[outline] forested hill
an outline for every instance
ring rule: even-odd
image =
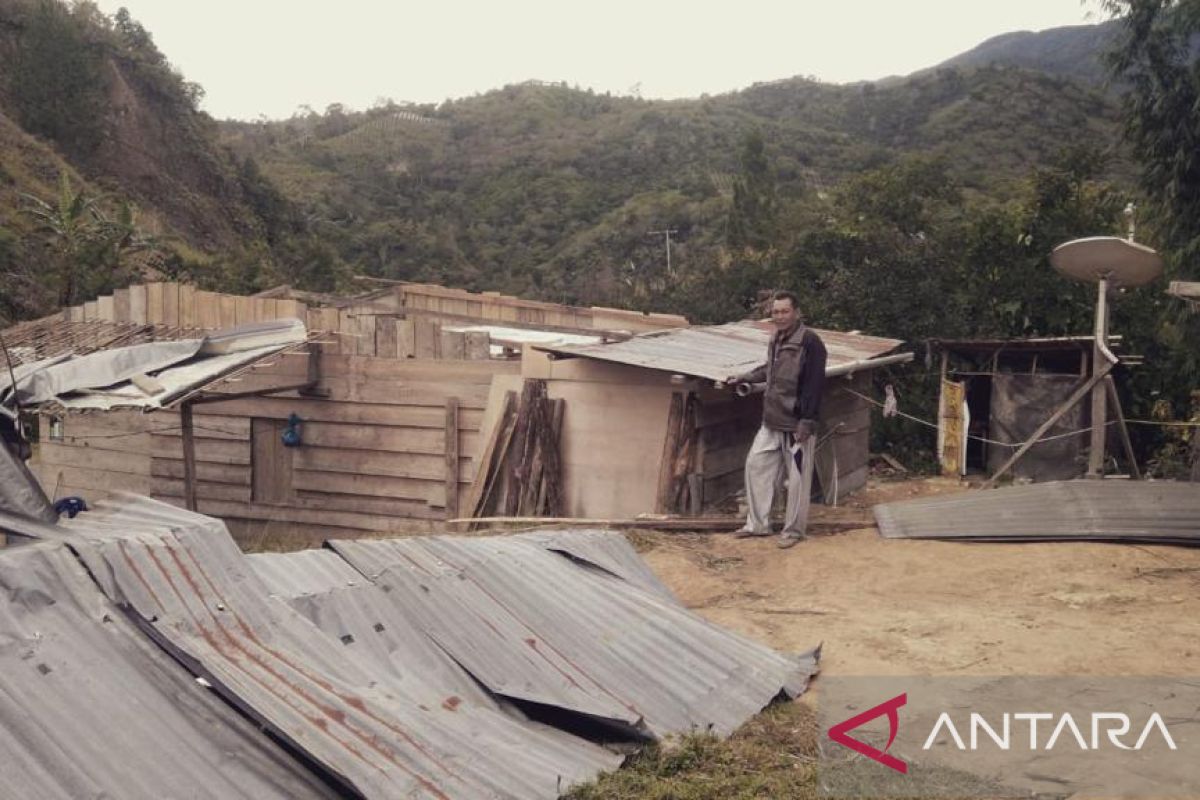
[[[271,236],[271,225],[256,208],[259,196],[270,188],[241,170],[241,165],[220,145],[216,122],[196,109],[203,90],[183,79],[155,46],[150,33],[124,13],[110,19],[89,3],[64,4],[53,0],[0,0],[0,277],[0,319],[42,313],[58,304],[74,302],[153,270],[192,270],[211,265],[211,254],[237,252]]]
[[[707,271],[731,260],[728,225],[737,183],[743,176],[746,137],[761,135],[765,168],[772,175],[772,215],[778,224],[769,248],[784,253],[814,220],[827,218],[830,204],[848,179],[915,157],[931,158],[969,200],[1000,205],[1025,192],[1034,168],[1048,166],[1062,151],[1083,144],[1111,158],[1097,176],[1124,182],[1132,172],[1120,153],[1114,102],[1092,88],[1034,71],[997,67],[940,70],[885,85],[834,86],[796,78],[763,84],[732,94],[669,102],[609,96],[558,85],[527,83],[436,106],[390,106],[354,114],[337,107],[272,123],[224,123],[227,141],[243,157],[252,158],[288,198],[296,202],[351,269],[385,277],[447,281],[571,301],[631,302],[631,285],[665,260],[663,239],[649,232],[673,228],[673,269]]]

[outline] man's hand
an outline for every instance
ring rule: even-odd
[[[795,428],[794,438],[797,443],[804,443],[815,434],[816,423],[811,420],[799,420]]]

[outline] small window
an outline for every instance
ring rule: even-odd
[[[50,441],[64,441],[64,419],[60,416],[52,416],[49,420],[49,427],[48,437]]]

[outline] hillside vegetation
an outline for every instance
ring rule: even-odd
[[[667,102],[595,94],[561,85],[522,84],[434,107],[388,105],[355,114],[336,107],[274,123],[224,123],[227,141],[240,157],[252,160],[295,203],[350,269],[382,277],[445,281],[477,288],[496,288],[570,302],[671,304],[678,277],[686,273],[706,274],[738,259],[729,241],[729,221],[747,139],[760,137],[774,192],[775,234],[755,250],[787,253],[802,233],[828,216],[836,195],[855,177],[917,157],[937,162],[966,199],[988,207],[1021,197],[1035,169],[1049,164],[1067,147],[1084,142],[1107,161],[1096,177],[1131,183],[1131,170],[1120,150],[1114,105],[1104,95],[1065,80],[1017,68],[943,70],[891,85],[834,86],[793,78],[722,96]],[[672,229],[672,276],[665,276],[665,241],[650,231]]]

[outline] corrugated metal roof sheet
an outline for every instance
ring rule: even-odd
[[[76,546],[85,562],[116,599],[127,602],[140,621],[223,694],[259,722],[367,797],[506,798],[556,797],[565,786],[614,763],[611,755],[579,740],[566,747],[560,737],[540,737],[502,713],[448,698],[412,674],[401,680],[369,658],[358,657],[345,642],[323,635],[281,598],[272,597],[219,521],[143,498],[128,496],[103,505],[66,525],[87,540]]]
[[[335,541],[329,545],[385,590],[412,616],[417,625],[492,692],[515,699],[558,707],[620,725],[644,727],[651,735],[708,728],[726,735],[784,691],[798,695],[816,669],[815,653],[800,659],[789,658],[710,623],[673,602],[604,572],[585,570],[535,542],[503,537],[479,538],[425,537],[378,541]]]
[[[146,342],[93,350],[86,353],[63,354],[21,365],[14,372],[17,379],[15,397],[8,373],[0,374],[0,412],[18,399],[26,406],[75,411],[127,408],[151,410],[176,404],[213,383],[279,352],[304,346],[308,338],[304,325],[299,320],[279,320],[268,323],[255,323],[218,332],[199,338]],[[151,375],[158,386],[153,393],[145,391],[132,380],[141,375]]]
[[[528,761],[527,771],[535,772],[547,763],[568,760],[579,762],[580,769],[576,777],[587,777],[596,770],[617,768],[623,759],[616,754],[589,743],[565,731],[532,721],[515,705],[486,691],[477,681],[414,624],[402,606],[331,550],[312,550],[293,553],[252,555],[247,559],[266,582],[272,594],[285,598],[295,609],[328,636],[340,643],[353,658],[371,660],[400,683],[416,681],[443,699],[441,703],[458,708],[482,708],[507,715],[514,725],[524,729],[528,745],[520,755]],[[558,754],[547,759],[546,750]]]
[[[887,538],[930,538],[984,541],[1093,540],[1200,545],[1200,489],[1194,483],[1154,482],[1115,480],[1081,480],[1034,484],[991,490],[965,492],[879,505],[873,509],[882,535]]]
[[[718,381],[749,371],[763,363],[772,332],[769,326],[758,323],[731,323],[723,325],[681,328],[643,333],[624,341],[587,345],[536,345],[537,349],[562,355],[584,357],[643,367]],[[900,346],[902,341],[814,328],[826,346],[828,352],[827,371],[835,372],[888,353]]]
[[[332,798],[335,793],[228,705],[196,682],[192,674],[151,642],[103,595],[65,544],[55,542],[0,550],[0,693],[0,751],[4,753],[2,796],[43,800],[110,797],[151,800],[166,798]]]
[[[123,495],[41,534],[58,539],[1,552],[0,640],[21,642],[20,622],[7,619],[6,609],[66,614],[72,607],[65,599],[86,597],[84,617],[111,638],[113,630],[128,631],[128,648],[169,667],[194,695],[198,686],[186,673],[203,678],[216,693],[347,791],[368,797],[549,798],[621,761],[619,756],[574,734],[656,735],[698,728],[728,733],[780,694],[799,695],[816,669],[816,653],[790,658],[712,625],[675,603],[617,533],[576,531],[493,538],[446,538],[336,543],[340,552],[353,551],[354,569],[334,551],[243,557],[220,521],[134,495]],[[112,697],[135,702],[109,713],[103,701],[55,735],[79,750],[79,776],[58,765],[47,740],[17,748],[30,796],[79,796],[121,780],[109,796],[172,797],[193,775],[202,776],[213,752],[239,754],[193,796],[242,796],[220,788],[228,776],[249,796],[311,796],[327,789],[270,748],[242,742],[245,721],[200,692],[198,701],[178,703],[187,691],[164,692],[176,713],[141,718],[160,701],[113,688]],[[115,686],[134,679],[114,667],[112,674],[78,673],[72,688],[46,714],[64,713],[111,679]],[[92,666],[90,633],[71,633],[63,626],[56,663]],[[27,716],[44,725],[40,706],[8,714],[0,690],[0,738]],[[83,783],[56,794],[37,763],[40,756],[53,772]],[[191,748],[187,758],[162,757],[149,739],[162,746]],[[120,719],[121,738],[96,736]],[[164,776],[175,778],[174,792],[157,787]],[[205,731],[209,739],[197,742],[180,732]],[[102,609],[125,615],[115,628]],[[136,757],[120,760],[125,748],[142,748]],[[80,659],[70,649],[76,639],[85,653]],[[59,561],[52,571],[41,568],[49,557]],[[0,663],[16,651],[4,645]]]
[[[623,534],[609,530],[597,529],[570,529],[537,531],[509,536],[509,540],[530,542],[553,552],[557,552],[577,561],[586,563],[615,575],[640,588],[659,595],[672,602],[678,602],[673,593],[653,572],[632,546]]]

